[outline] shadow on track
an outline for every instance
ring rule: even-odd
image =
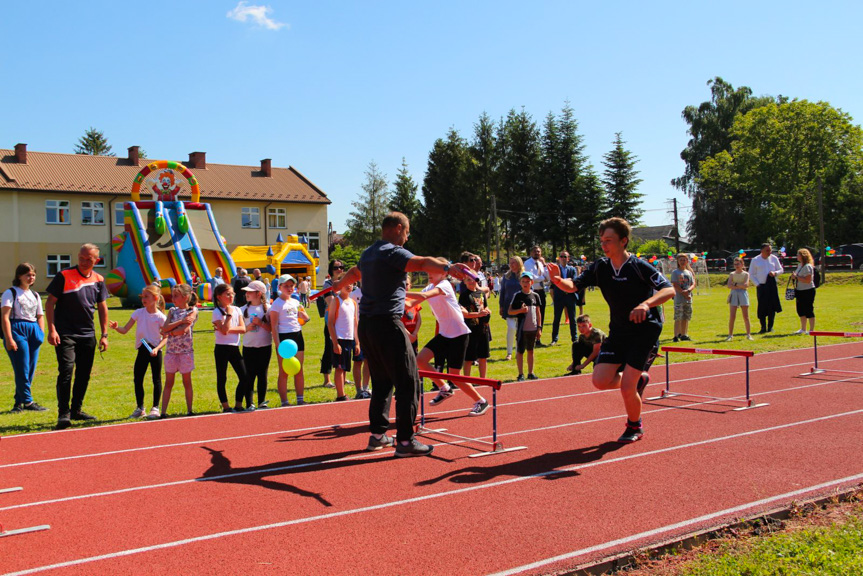
[[[607,454],[622,448],[624,445],[610,441],[595,446],[551,453],[542,454],[526,459],[488,467],[473,466],[455,470],[434,478],[418,482],[418,486],[432,485],[445,480],[460,484],[473,484],[491,481],[501,476],[522,477],[540,475],[549,480],[553,480],[577,476],[580,472],[561,470],[557,469],[584,464],[600,460]]]

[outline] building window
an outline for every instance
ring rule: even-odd
[[[256,207],[242,207],[241,224],[242,228],[249,228],[260,229],[260,210]]]
[[[115,223],[116,226],[125,226],[124,217],[125,215],[124,202],[117,202],[114,207],[114,211]]]
[[[70,201],[46,200],[46,224],[61,224],[66,225],[70,224]]]
[[[316,250],[320,250],[320,232],[298,232],[297,235],[298,237],[305,236],[308,241],[308,248],[309,252]]]
[[[63,269],[71,267],[71,255],[54,255],[48,254],[46,262],[46,277],[54,277]]]
[[[97,202],[83,201],[81,204],[81,216],[83,225],[104,225],[104,202]]]
[[[272,229],[286,229],[286,210],[283,208],[268,208],[268,227]]]

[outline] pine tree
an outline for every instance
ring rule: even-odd
[[[107,138],[105,137],[103,132],[97,130],[91,126],[80,139],[74,150],[76,154],[103,156],[108,156],[112,157],[116,156],[112,151],[112,146],[108,144]]]
[[[499,211],[505,220],[507,249],[510,254],[517,249],[521,252],[537,241],[542,224],[538,220],[539,207],[536,200],[540,183],[541,148],[539,131],[531,115],[523,109],[518,113],[513,108],[499,127],[497,136],[500,159],[500,194]]]
[[[479,219],[481,230],[485,230],[485,262],[490,262],[492,250],[496,252],[499,244],[498,225],[492,212],[492,205],[497,203],[498,183],[497,172],[499,159],[497,153],[497,148],[494,131],[495,127],[493,122],[487,113],[483,112],[478,121],[474,126],[474,137],[469,148],[471,158],[470,173],[470,183],[478,197],[479,209],[476,215]]]
[[[642,180],[637,178],[639,172],[634,168],[639,159],[630,151],[625,149],[621,134],[619,131],[614,138],[614,148],[603,156],[603,164],[605,168],[602,181],[606,188],[607,202],[606,217],[620,217],[625,219],[633,226],[638,224],[643,212],[640,206],[643,195],[635,191]]]
[[[357,200],[352,202],[354,209],[349,215],[346,225],[347,229],[346,236],[353,246],[362,249],[372,244],[379,236],[381,223],[384,217],[389,211],[388,207],[390,199],[390,195],[387,186],[386,176],[381,172],[375,162],[371,161],[365,173],[366,180],[362,185],[362,191]]]
[[[390,211],[397,211],[406,215],[412,223],[419,213],[422,206],[417,196],[418,186],[408,171],[408,166],[404,157],[402,159],[402,165],[393,184],[393,193],[389,205]]]
[[[579,211],[578,224],[574,230],[574,240],[578,246],[582,248],[585,254],[591,254],[591,259],[595,259],[597,252],[598,227],[604,216],[603,210],[607,204],[605,196],[605,188],[592,165],[587,165],[579,179],[577,186],[579,190]]]

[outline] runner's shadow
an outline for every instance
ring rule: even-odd
[[[437,477],[418,482],[418,486],[432,485],[445,480],[459,484],[474,484],[490,481],[500,476],[522,477],[540,475],[549,480],[553,480],[578,476],[579,472],[575,470],[558,470],[560,469],[589,463],[600,460],[607,454],[620,449],[623,445],[616,442],[606,442],[599,445],[571,450],[542,454],[526,459],[490,467],[472,466],[449,472]]]
[[[364,425],[346,426],[334,425],[323,429],[308,431],[292,435],[284,435],[275,442],[285,442],[298,440],[302,440],[306,441],[310,440],[337,439],[356,435],[368,430],[368,424],[362,424]]]

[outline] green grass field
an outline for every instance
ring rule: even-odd
[[[742,320],[738,315],[734,342],[723,342],[727,332],[728,310],[726,303],[727,289],[719,286],[726,276],[713,275],[710,290],[700,290],[694,300],[694,313],[690,331],[694,344],[703,347],[752,350],[756,352],[811,347],[811,337],[791,335],[800,326],[792,302],[783,302],[784,312],[777,317],[774,334],[756,336],[753,342],[745,341]],[[112,331],[109,349],[102,358],[97,355],[84,409],[100,418],[94,425],[125,421],[135,407],[132,379],[132,367],[135,355],[133,334],[122,336]],[[0,436],[53,429],[56,422],[56,357],[51,346],[43,345],[33,388],[34,399],[49,408],[49,412],[13,414],[8,411],[13,405],[14,378],[9,360],[0,362],[0,413]],[[863,274],[830,274],[830,283],[820,287],[815,303],[818,330],[863,331],[863,313],[859,304],[863,298]],[[209,312],[204,311],[195,331],[196,369],[193,374],[196,413],[218,412],[220,408],[215,387],[215,374],[212,358],[214,335],[210,329]],[[312,311],[313,319],[304,328],[306,347],[305,375],[306,383],[305,402],[324,402],[334,400],[336,391],[322,387],[323,377],[318,373],[323,345],[323,320]],[[492,337],[488,376],[512,382],[517,376],[516,361],[504,362],[506,325],[498,315],[492,314]],[[570,362],[568,344],[537,349],[535,371],[540,378],[561,376]],[[586,311],[601,330],[607,328],[608,310],[598,290],[587,293]],[[420,346],[433,336],[434,319],[425,305],[420,340]],[[183,391],[178,379],[173,392],[170,413],[184,413]],[[667,302],[665,308],[667,320],[661,343],[668,344],[673,336],[673,308]],[[273,362],[270,368],[269,402],[278,405],[276,388],[277,365]],[[109,317],[123,325],[128,319],[132,311],[112,306]],[[543,333],[543,341],[550,342],[552,309],[549,301],[547,329]],[[754,290],[749,290],[753,306],[751,312],[754,331],[759,330],[754,307]],[[568,326],[561,326],[561,342],[568,341]],[[674,361],[701,359],[706,357],[679,355]],[[294,403],[293,385],[289,381],[289,400]],[[229,377],[228,392],[232,399],[234,385]],[[496,312],[498,303],[493,297],[489,306]],[[148,373],[144,390],[152,390]],[[352,397],[355,389],[348,385],[348,394]],[[823,339],[826,344],[841,339]],[[783,287],[786,277],[778,283]]]

